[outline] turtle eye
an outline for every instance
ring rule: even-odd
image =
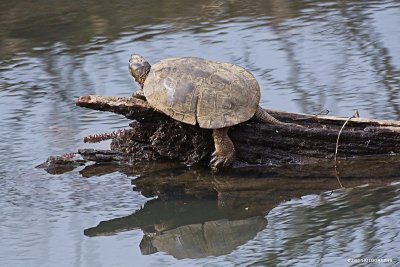
[[[142,67],[142,65],[137,63],[130,63],[129,65],[131,70],[135,70],[141,67]]]

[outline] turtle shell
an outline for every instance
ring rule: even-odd
[[[175,119],[182,122],[194,125],[198,124],[202,128],[215,129],[235,125],[248,120],[253,117],[258,107],[260,96],[260,89],[257,81],[254,76],[243,68],[237,65],[191,57],[183,57],[179,58],[174,58],[164,59],[152,66],[143,87],[144,93],[150,105],[157,110],[162,112]]]

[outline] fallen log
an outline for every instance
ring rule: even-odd
[[[323,159],[333,160],[337,146],[337,159],[375,155],[392,155],[400,153],[400,121],[386,120],[375,120],[363,118],[351,118],[321,115],[315,115],[266,110],[272,115],[279,120],[304,126],[303,128],[284,125],[276,125],[250,121],[231,127],[228,133],[234,143],[237,154],[235,165],[263,164],[305,163]],[[201,163],[208,163],[212,152],[214,148],[210,130],[201,128],[176,121],[152,109],[147,102],[132,97],[96,96],[80,96],[75,105],[101,111],[107,111],[123,115],[127,118],[133,120],[130,124],[131,128],[113,134],[95,135],[88,137],[85,141],[99,141],[108,138],[112,139],[110,150],[101,151],[84,149],[78,151],[85,159],[100,162],[111,162],[130,163],[139,161],[158,160],[177,160],[188,164]],[[337,144],[339,132],[341,138]],[[345,123],[345,127],[340,131]]]

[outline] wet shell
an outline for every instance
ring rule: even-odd
[[[163,60],[153,65],[149,74],[144,84],[144,93],[151,106],[177,120],[186,123],[194,125],[198,123],[201,128],[215,129],[235,125],[248,120],[253,117],[257,109],[260,98],[260,88],[254,76],[243,68],[237,65],[191,57],[184,57],[180,58],[171,58]]]

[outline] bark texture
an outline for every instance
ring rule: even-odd
[[[102,151],[82,149],[78,152],[86,159],[103,162],[122,162],[126,163],[151,160],[175,160],[190,164],[199,163],[208,163],[214,148],[211,130],[203,129],[176,121],[150,107],[148,103],[142,100],[130,97],[96,96],[82,96],[75,102],[78,106],[120,114],[131,120],[130,127],[113,138],[110,150]],[[301,124],[303,128],[287,125],[267,124],[255,121],[250,121],[231,127],[228,133],[234,143],[236,151],[236,160],[235,165],[252,164],[273,164],[310,162],[314,159],[333,159],[339,131],[348,118],[332,116],[317,116],[306,114],[282,112],[270,110],[265,110],[270,114],[282,122]],[[360,118],[352,118],[346,125],[341,133],[338,148],[337,158],[377,155],[388,155],[400,153],[400,122],[388,120],[375,120]]]

